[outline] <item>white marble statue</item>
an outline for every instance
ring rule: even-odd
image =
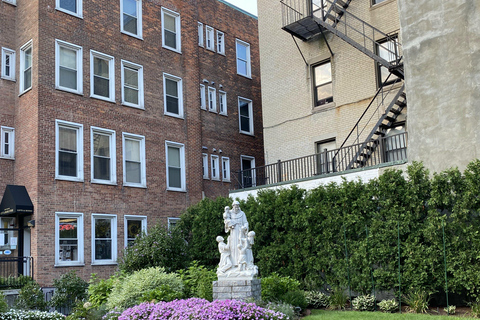
[[[254,279],[258,273],[258,269],[254,264],[252,249],[254,242],[255,232],[249,230],[249,226],[245,214],[240,208],[238,201],[234,201],[231,209],[227,206],[224,211],[223,215],[225,232],[229,234],[226,245],[222,236],[217,237],[219,251],[221,255],[217,273],[219,280],[223,278],[231,280],[238,279],[247,280]]]

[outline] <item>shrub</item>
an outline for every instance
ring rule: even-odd
[[[296,290],[292,291],[288,291],[283,295],[282,296],[280,300],[285,303],[293,306],[298,307],[301,309],[305,309],[308,305],[308,303],[302,290]]]
[[[91,303],[90,302],[86,302],[84,303],[80,301],[78,301],[72,313],[66,317],[66,320],[76,320],[81,319],[94,320],[98,320],[102,319],[102,316],[105,315],[106,311],[104,307],[97,308],[93,307]]]
[[[357,296],[357,297],[353,299],[352,304],[354,309],[361,311],[373,311],[375,306],[375,299],[373,295],[368,294],[366,295]]]
[[[416,290],[404,296],[403,300],[404,298],[405,303],[409,306],[408,309],[410,312],[419,313],[425,313],[428,309],[428,305],[430,296],[427,292],[420,290]]]
[[[107,302],[107,306],[110,310],[116,307],[123,308],[128,308],[134,306],[143,295],[148,292],[164,286],[169,287],[174,292],[182,293],[184,288],[182,281],[179,276],[173,273],[166,273],[164,268],[157,267],[152,267],[138,271],[126,276],[122,279],[118,278],[115,281],[112,291],[109,296]]]
[[[47,307],[47,303],[45,300],[44,294],[37,282],[29,282],[21,288],[18,297],[15,302],[15,307],[18,309],[35,310],[46,311]]]
[[[329,298],[329,309],[338,310],[344,309],[346,304],[348,300],[348,298],[343,288],[337,287],[339,288],[334,288]]]
[[[456,307],[457,306],[451,305],[449,306],[445,308],[444,307],[444,311],[448,314],[452,314],[452,315],[456,313]]]
[[[306,291],[305,293],[305,297],[307,301],[309,307],[317,309],[324,307],[328,307],[329,305],[329,296],[326,294],[319,291]]]
[[[395,299],[392,299],[388,300],[382,300],[382,301],[378,303],[378,305],[381,311],[389,313],[392,313],[398,311],[399,304],[397,303]]]
[[[169,229],[163,225],[158,224],[148,230],[148,234],[143,233],[136,238],[131,246],[129,246],[124,250],[123,259],[119,265],[119,269],[127,273],[131,273],[145,268],[156,267],[162,267],[168,272],[173,272],[187,267],[190,260],[188,256],[187,246],[182,231],[178,228]]]
[[[195,297],[205,299],[211,301],[213,300],[213,283],[217,278],[215,271],[209,270],[203,266],[199,266],[197,261],[193,261],[187,270],[179,270],[178,272],[183,282],[184,286],[184,297]]]
[[[0,292],[0,313],[5,312],[10,309],[7,303],[6,298],[3,293]]]
[[[282,298],[287,292],[291,291],[295,291],[299,290],[300,282],[287,276],[283,278],[276,273],[272,273],[269,277],[265,277],[261,279],[261,296],[263,300],[268,301],[283,301]]]
[[[53,284],[55,288],[54,294],[50,302],[53,307],[58,308],[73,308],[78,301],[83,301],[87,299],[87,293],[88,283],[79,277],[73,270],[69,272],[64,274],[59,278],[53,280]]]
[[[65,316],[63,314],[56,312],[35,311],[31,310],[28,311],[11,309],[11,310],[1,314],[0,317],[1,320],[65,320]]]
[[[114,309],[107,312],[102,318],[102,320],[118,320],[118,317],[122,314],[123,310],[122,309],[114,308]]]
[[[167,302],[182,298],[182,292],[175,291],[169,286],[163,285],[159,288],[152,289],[146,292],[139,298],[137,302],[139,303],[146,302],[152,302],[167,301]]]
[[[93,307],[99,307],[102,305],[106,304],[108,297],[112,290],[114,282],[116,277],[112,276],[108,279],[102,279],[98,280],[96,274],[92,274],[89,283],[88,289],[89,297],[88,301],[92,304]]]

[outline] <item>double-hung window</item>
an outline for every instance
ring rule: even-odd
[[[28,42],[20,48],[20,77],[19,90],[21,94],[29,90],[32,86],[32,50],[33,52],[32,44],[32,40]]]
[[[176,191],[186,191],[185,156],[185,149],[184,144],[173,142],[167,141],[165,142],[166,150],[166,162],[167,186],[167,190]]]
[[[376,51],[379,56],[388,62],[393,62],[400,56],[399,50],[398,41],[396,37],[391,38],[376,42]],[[388,68],[384,66],[377,62],[377,70],[378,86],[380,87],[386,85],[392,84],[398,81],[398,76],[392,74],[390,75]]]
[[[57,212],[55,215],[55,266],[72,265],[84,265],[84,236],[83,213],[75,213]]]
[[[222,177],[223,181],[225,181],[229,182],[230,180],[230,159],[227,157],[222,157]]]
[[[238,98],[239,118],[239,123],[240,133],[248,134],[253,135],[253,113],[252,102],[251,100],[240,97]]]
[[[56,10],[57,10],[82,18],[82,4],[83,0],[56,0]]]
[[[215,155],[211,155],[211,166],[212,180],[220,180],[220,175],[219,160],[219,156]]]
[[[219,91],[219,113],[223,115],[227,115],[227,96],[226,92],[223,91]]]
[[[3,79],[15,81],[15,51],[7,48],[2,48],[1,65],[1,76]]]
[[[90,83],[91,91],[91,97],[113,102],[115,101],[114,59],[114,57],[107,55],[91,50],[90,53],[90,69],[91,79]]]
[[[162,45],[166,48],[181,53],[181,30],[180,15],[175,12],[162,7]]]
[[[199,22],[198,23],[198,45],[202,47],[204,46],[204,40],[203,27],[203,23]]]
[[[112,184],[116,184],[116,156],[115,135],[115,131],[95,127],[91,127],[91,162],[92,166],[91,173],[91,177],[92,183]]]
[[[56,121],[56,173],[55,175],[56,179],[75,181],[83,181],[83,125],[75,123],[57,120]]]
[[[123,182],[124,186],[139,187],[146,187],[146,176],[145,143],[145,137],[143,136],[126,133],[123,133],[122,137],[123,151]]]
[[[171,231],[175,228],[177,224],[180,220],[180,218],[172,217],[168,217],[168,230]]]
[[[202,155],[202,164],[203,178],[205,179],[209,179],[209,169],[208,154],[204,153]]]
[[[251,78],[251,65],[250,50],[250,46],[251,45],[246,42],[236,39],[236,56],[237,70],[237,74],[247,77]]]
[[[144,108],[144,99],[143,66],[136,64],[123,60],[121,62],[121,73],[122,95],[122,104],[128,106],[138,108]]]
[[[116,215],[108,214],[92,214],[91,232],[92,236],[92,264],[112,264],[116,263],[117,257],[117,219]]]
[[[132,244],[138,235],[140,235],[142,232],[145,233],[147,232],[147,216],[125,215],[124,218],[124,228],[125,226],[124,235],[124,246],[126,247]]]
[[[216,89],[212,87],[208,87],[208,101],[209,111],[214,112],[218,111],[217,110],[216,97]]]
[[[207,110],[206,109],[206,98],[205,85],[201,84],[200,85],[200,105],[201,109]]]
[[[183,108],[182,79],[178,77],[163,73],[164,95],[164,114],[176,117],[183,118]]]
[[[210,50],[215,51],[214,33],[214,29],[211,27],[207,25],[206,28],[206,48]]]
[[[83,93],[83,80],[82,47],[58,40],[56,40],[56,62],[55,66],[56,72],[56,88],[62,90],[74,93],[81,94]]]
[[[0,154],[2,158],[14,159],[14,145],[15,133],[15,129],[10,127],[6,127],[2,126],[1,129],[1,150]]]
[[[141,39],[142,37],[142,0],[120,0],[121,22],[121,32]]]
[[[314,94],[314,98],[315,106],[320,106],[329,103],[333,102],[333,89],[331,67],[331,61],[326,61],[313,67],[313,78]]]
[[[217,30],[217,52],[220,54],[225,54],[225,37],[223,32]]]

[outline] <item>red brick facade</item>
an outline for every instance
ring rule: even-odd
[[[117,248],[119,257],[124,244],[124,215],[147,215],[148,227],[158,222],[167,223],[167,217],[178,217],[184,209],[206,197],[226,196],[236,181],[235,172],[241,169],[241,155],[254,157],[256,166],[263,165],[263,144],[258,40],[256,19],[217,0],[142,0],[142,39],[121,33],[120,0],[83,0],[82,18],[57,10],[55,0],[16,0],[16,6],[0,1],[0,46],[16,50],[16,82],[0,78],[0,125],[15,128],[15,160],[0,159],[0,191],[8,184],[25,185],[33,202],[35,214],[25,220],[35,219],[35,227],[31,229],[31,254],[35,260],[35,278],[43,286],[51,285],[53,279],[72,269],[87,280],[92,272],[106,277],[115,270],[116,265],[92,265],[92,214],[109,214],[116,216]],[[83,126],[83,181],[76,182],[56,179],[56,120],[72,122]],[[81,266],[55,267],[55,215],[61,212],[82,214],[84,230],[84,258]],[[115,131],[116,161],[116,184],[106,185],[91,182],[91,126]],[[56,39],[82,47],[83,93],[78,94],[56,89]],[[124,186],[122,133],[145,136],[146,188]],[[91,98],[90,50],[114,57],[115,103]],[[143,65],[144,109],[122,105],[121,60]],[[184,144],[186,188],[182,192],[167,190],[166,141]],[[164,73],[182,78],[183,118],[164,114]],[[162,47],[162,7],[181,15],[181,53]],[[207,25],[217,30],[224,33],[225,55],[214,52],[198,45],[198,22]],[[19,96],[20,48],[32,39],[32,89]],[[253,112],[253,135],[239,133],[239,119],[238,96],[252,100]],[[251,78],[238,75],[236,64],[236,38],[250,44]],[[231,182],[211,180],[210,155],[216,155],[230,158]],[[216,89],[217,113],[200,109],[200,83]],[[227,116],[218,113],[220,89],[227,93]],[[209,179],[203,179],[202,152],[209,155]]]

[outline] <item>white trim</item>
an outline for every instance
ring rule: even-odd
[[[90,50],[90,97],[111,102],[115,102],[115,70],[114,57],[92,50]],[[108,62],[108,70],[109,92],[109,97],[102,96],[94,94],[94,80],[95,76],[94,71],[94,57]]]
[[[229,182],[231,181],[230,165],[230,161],[229,157],[222,157],[222,168],[221,166],[222,174],[222,181]]]
[[[144,91],[143,70],[143,66],[138,64],[133,63],[125,60],[121,60],[121,85],[122,101],[122,105],[137,108],[144,109]],[[137,71],[138,77],[138,104],[130,103],[132,102],[125,101],[125,79],[124,72],[125,68],[133,69]]]
[[[67,9],[61,8],[60,4],[61,0],[56,0],[56,5],[55,9],[62,12],[75,16],[79,18],[83,18],[83,0],[76,0],[76,11],[78,12],[74,12]]]
[[[211,112],[217,112],[216,92],[216,88],[210,87],[209,85],[208,90],[208,110]]]
[[[204,110],[206,110],[206,104],[207,106],[206,99],[206,90],[205,85],[201,84],[200,85],[200,108]]]
[[[212,180],[220,181],[220,172],[221,171],[219,157],[218,155],[211,155],[211,168]]]
[[[20,48],[20,62],[19,83],[19,93],[20,95],[28,91],[32,88],[33,82],[33,40],[30,40]],[[29,68],[25,69],[25,54],[27,50],[31,50],[31,55],[30,60],[31,63]],[[29,87],[25,87],[25,73],[27,69],[30,69],[30,85]]]
[[[104,214],[92,213],[91,218],[91,265],[108,265],[117,264],[117,216],[113,214]],[[110,220],[110,228],[111,238],[101,238],[104,239],[111,239],[111,259],[95,259],[96,249],[95,224],[95,219],[105,219]]]
[[[181,25],[180,14],[174,11],[168,9],[164,7],[161,8],[162,20],[162,47],[176,52],[181,53]],[[165,42],[165,27],[164,29],[165,23],[164,24],[165,19],[165,15],[167,15],[175,19],[175,42],[176,48],[168,46]]]
[[[239,39],[236,39],[236,44],[235,48],[236,52],[236,62],[237,74],[248,78],[251,78],[251,61],[250,44],[246,42]],[[239,57],[238,54],[238,45],[240,45],[246,48],[246,60]],[[240,73],[239,71],[238,64],[238,60],[240,60],[246,63],[246,74]]]
[[[55,266],[84,266],[84,228],[83,213],[69,212],[56,212],[55,215]],[[60,247],[59,228],[60,218],[77,218],[77,252],[78,260],[74,261],[61,261],[59,253]]]
[[[218,30],[216,31],[217,47],[216,45],[217,50],[217,53],[224,55],[225,55],[225,37],[224,33]]]
[[[202,163],[203,179],[209,179],[209,167],[208,154],[204,153],[202,153]]]
[[[224,115],[226,116],[228,112],[227,107],[227,93],[224,91],[219,90],[219,114]]]
[[[203,27],[203,23],[199,22],[198,23],[198,44],[199,46],[204,47],[204,36]]]
[[[249,135],[253,135],[254,133],[253,113],[253,109],[252,100],[238,96],[238,105],[239,125],[239,132],[245,134]],[[250,130],[246,131],[242,130],[241,121],[242,116],[240,110],[240,102],[241,100],[247,102],[248,102],[248,111],[249,115],[248,116],[249,122],[249,126]]]
[[[82,47],[56,39],[55,42],[55,88],[59,90],[65,91],[77,94],[83,94],[83,51]],[[76,56],[76,88],[74,89],[67,87],[62,86],[60,82],[60,48],[64,48],[75,52]]]
[[[60,120],[56,119],[55,124],[55,179],[62,180],[75,181],[80,182],[84,180],[83,161],[83,125],[81,124]],[[70,129],[76,130],[76,146],[77,148],[76,153],[77,161],[76,176],[71,176],[61,175],[59,172],[59,163],[60,159],[59,156],[60,148],[59,141],[60,143],[59,130],[60,127],[64,127]]]
[[[122,143],[123,165],[123,186],[146,188],[146,168],[145,145],[145,137],[140,135],[133,134],[122,132]],[[127,182],[126,168],[127,154],[126,156],[125,140],[139,141],[140,156],[139,154],[140,162],[140,183],[132,182]]]
[[[12,161],[15,157],[15,129],[11,127],[1,126],[1,140],[0,138],[1,143],[0,148],[1,146],[0,156],[3,158],[8,159],[12,159]],[[8,133],[8,153],[5,153],[5,133]]]
[[[1,78],[4,79],[8,80],[15,81],[15,74],[16,53],[14,50],[3,47],[0,49],[2,50],[1,61]],[[6,59],[8,55],[9,57],[9,65],[10,69],[9,71],[9,75],[6,74]]]
[[[165,141],[165,145],[166,167],[166,174],[167,190],[172,191],[178,191],[185,192],[186,190],[185,157],[185,145],[183,144],[169,141]],[[168,150],[169,146],[171,148],[175,148],[179,149],[180,153],[180,182],[181,186],[179,187],[170,187],[169,184],[169,163],[168,159],[169,157]]]
[[[137,22],[137,34],[124,30],[123,19],[124,10],[123,9],[123,4],[124,0],[120,0],[120,23],[121,33],[137,38],[143,40],[143,32],[142,27],[143,29],[142,14],[142,0],[135,0],[136,2],[137,17],[136,15]]]
[[[168,230],[170,231],[172,228],[172,224],[175,225],[182,219],[175,217],[169,217],[167,218],[168,222]],[[172,223],[172,221],[175,221],[175,223]]]
[[[91,183],[106,184],[110,184],[117,185],[116,164],[116,135],[115,131],[107,129],[92,126],[90,132],[91,148]],[[108,136],[109,140],[109,148],[110,152],[109,156],[110,162],[110,179],[106,180],[100,179],[95,179],[94,176],[95,171],[94,164],[95,155],[94,154],[94,134],[98,134]]]
[[[130,220],[137,221],[141,221],[141,231],[145,233],[147,232],[147,216],[127,215],[125,215],[124,218],[124,247],[127,247],[128,245],[128,225],[127,221]]]
[[[170,74],[164,73],[163,74],[163,90],[164,110],[164,114],[167,115],[174,117],[180,118],[184,119],[183,100],[183,83],[182,78]],[[177,87],[178,101],[178,115],[177,113],[169,112],[167,109],[167,102],[166,81],[167,79],[176,83]]]
[[[255,167],[255,157],[245,155],[241,155],[240,158],[241,171],[244,171],[242,159],[250,160],[251,164],[251,169],[254,169]],[[252,170],[252,178],[251,176],[252,182],[252,187],[256,186],[256,170]],[[241,183],[243,186],[243,177],[240,178],[242,179]]]
[[[210,50],[215,52],[215,40],[214,38],[215,36],[213,27],[207,25],[206,28],[206,49]]]

